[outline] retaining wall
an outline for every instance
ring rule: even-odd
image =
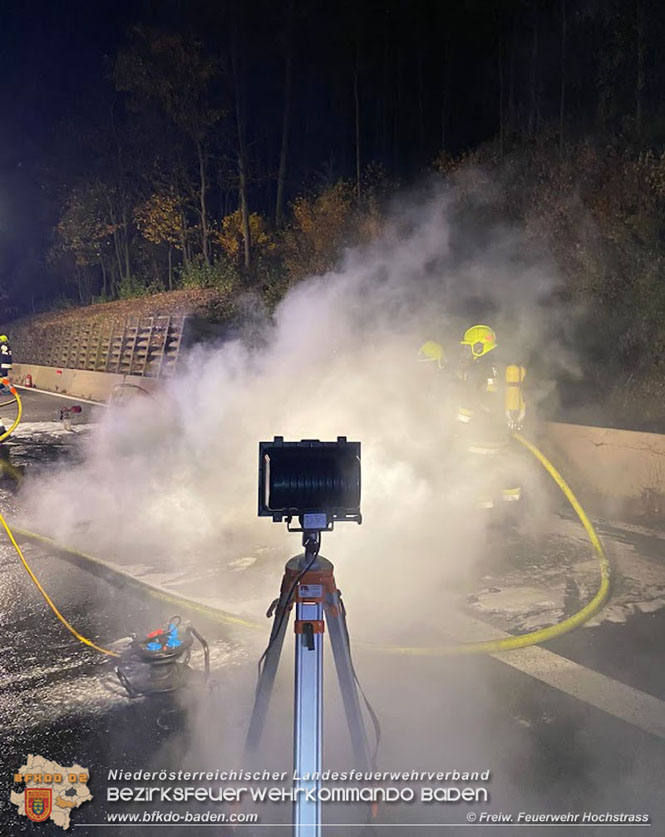
[[[584,504],[593,510],[607,516],[636,516],[665,517],[665,434],[651,433],[563,423],[548,422],[541,429],[538,442],[544,453],[552,460]]]

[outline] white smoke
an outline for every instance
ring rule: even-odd
[[[123,410],[108,410],[89,440],[83,464],[29,484],[26,495],[27,524],[60,540],[167,580],[184,591],[257,616],[276,591],[285,560],[299,549],[297,538],[257,514],[258,442],[280,434],[289,439],[346,437],[362,442],[363,526],[343,524],[324,538],[323,551],[337,566],[337,580],[355,605],[380,588],[383,605],[421,601],[424,585],[435,598],[463,583],[484,543],[483,526],[474,515],[461,515],[453,500],[471,499],[479,486],[453,453],[449,379],[432,364],[417,362],[418,347],[429,338],[454,347],[474,317],[463,306],[480,298],[490,313],[501,344],[521,361],[552,331],[552,311],[544,304],[556,285],[556,273],[547,258],[528,247],[522,234],[488,221],[474,221],[468,195],[461,204],[455,191],[437,184],[394,211],[382,237],[370,246],[349,251],[338,271],[304,281],[291,290],[265,328],[259,348],[238,339],[213,347],[199,347],[158,399],[138,399]],[[365,631],[374,636],[388,627],[383,606],[366,615]]]

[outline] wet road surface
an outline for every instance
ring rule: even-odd
[[[380,770],[490,770],[489,803],[402,804],[381,806],[374,834],[413,835],[416,823],[459,823],[460,827],[421,829],[422,833],[481,834],[488,829],[466,825],[468,813],[575,812],[650,814],[653,834],[665,833],[665,803],[661,789],[665,766],[665,741],[489,657],[447,658],[388,657],[355,651],[358,675],[381,721],[382,735],[379,763]],[[240,768],[242,736],[251,704],[258,655],[266,636],[229,635],[212,623],[196,622],[212,647],[212,684],[205,686],[195,679],[192,688],[175,699],[129,700],[121,691],[108,660],[76,642],[52,616],[9,545],[0,540],[0,620],[2,626],[0,716],[0,762],[5,774],[5,790],[0,795],[0,835],[63,834],[53,823],[34,824],[19,816],[9,799],[12,775],[32,752],[66,765],[78,762],[90,770],[93,800],[72,813],[72,831],[77,835],[181,834],[285,834],[289,828],[168,827],[108,825],[107,814],[159,809],[159,804],[107,803],[108,769],[217,769]],[[172,607],[116,588],[30,544],[24,550],[37,575],[62,610],[83,634],[104,643],[161,626],[172,614]],[[626,624],[607,624],[580,630],[547,644],[548,650],[665,701],[665,610],[633,615]],[[266,734],[265,766],[289,771],[291,762],[291,647],[287,644]],[[326,670],[326,765],[343,770],[350,766],[350,753],[333,672]],[[613,524],[604,535],[633,543],[649,561],[664,562],[656,541]],[[31,393],[26,398],[26,421],[48,421],[59,411],[59,400]],[[348,806],[325,807],[327,822],[361,822],[368,812]],[[289,805],[254,807],[265,822],[289,822]],[[16,499],[6,487],[2,490],[2,510],[11,518]],[[606,828],[566,826],[559,833],[601,834]],[[502,833],[542,833],[535,827],[494,826]],[[324,834],[357,834],[360,828],[330,827]],[[56,458],[76,455],[76,444],[52,453]],[[635,833],[628,825],[611,828],[614,834]],[[181,812],[196,805],[164,806]],[[191,663],[196,669],[202,661],[197,653]]]

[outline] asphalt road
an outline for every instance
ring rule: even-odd
[[[474,835],[496,827],[499,834],[538,834],[542,829],[530,823],[473,825],[468,814],[501,813],[518,817],[519,812],[559,814],[649,814],[652,834],[665,834],[665,800],[662,793],[665,738],[640,729],[640,709],[618,696],[614,715],[570,694],[581,672],[591,670],[606,675],[598,697],[611,705],[618,682],[665,702],[665,609],[632,617],[626,623],[579,630],[546,646],[569,665],[567,692],[496,659],[484,657],[452,658],[386,657],[357,650],[356,669],[381,723],[382,736],[378,762],[381,770],[490,770],[489,803],[386,804],[380,808],[373,834],[400,835],[422,834]],[[268,826],[239,829],[108,825],[108,813],[163,809],[196,810],[195,805],[117,804],[106,802],[109,769],[208,769],[240,767],[242,737],[251,704],[256,662],[264,637],[231,636],[205,621],[197,623],[212,648],[212,685],[197,681],[176,699],[130,700],[122,694],[109,661],[70,637],[46,607],[9,546],[0,543],[0,619],[2,625],[0,715],[0,760],[5,776],[5,790],[0,795],[0,836],[63,833],[51,823],[34,824],[19,816],[9,799],[12,775],[32,752],[66,765],[78,762],[90,770],[93,799],[71,814],[75,835],[190,834],[285,834],[289,829]],[[25,550],[45,588],[80,632],[106,643],[162,625],[173,609],[115,587],[30,545]],[[290,771],[291,751],[290,648],[278,682],[267,732],[263,766]],[[349,769],[349,747],[333,673],[326,671],[326,766]],[[26,422],[49,421],[72,402],[28,392],[25,397]],[[646,560],[663,563],[657,540],[614,525],[605,529],[605,537],[629,541]],[[325,821],[361,823],[367,815],[366,808],[335,806],[324,808]],[[289,822],[289,805],[255,807],[265,823]],[[558,827],[559,834],[600,834],[609,830],[592,822]],[[1,507],[10,517],[17,500],[5,485],[0,496]],[[325,835],[359,834],[360,827],[329,826]],[[52,451],[53,457],[76,456],[75,443]],[[636,830],[625,824],[611,826],[610,833],[626,835]],[[39,462],[26,460],[26,468],[39,467]]]

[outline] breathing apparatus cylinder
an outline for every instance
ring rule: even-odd
[[[523,386],[526,372],[525,367],[513,364],[506,367],[505,380],[506,385],[505,392],[505,413],[510,427],[516,429],[521,426],[525,415],[525,404],[523,392]]]

